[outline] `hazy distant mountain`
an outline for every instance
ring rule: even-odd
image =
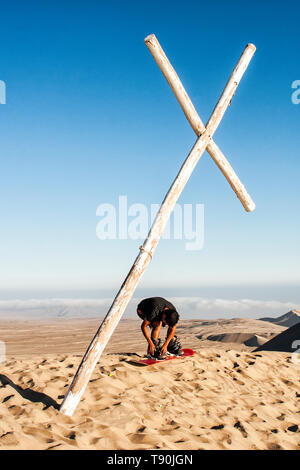
[[[268,317],[260,318],[259,320],[277,324],[278,325],[288,327],[294,326],[295,324],[300,323],[300,310],[292,310],[281,316],[277,317]]]
[[[272,351],[291,352],[295,352],[299,349],[300,343],[299,338],[300,340],[300,322],[294,325],[271,339],[264,344],[258,347],[255,351]]]
[[[76,293],[65,292],[71,296],[47,297],[42,293],[34,297],[14,297],[13,293],[11,298],[1,298],[1,288],[0,291],[0,319],[41,319],[101,317],[105,316],[113,301],[114,297],[109,295],[101,296],[100,292],[98,297],[92,297],[84,295],[84,292],[78,292],[78,298]],[[207,319],[216,320],[220,318],[257,318],[263,316],[268,316],[273,317],[287,311],[299,308],[297,304],[290,302],[285,302],[248,299],[234,299],[218,297],[209,298],[197,296],[197,297],[188,296],[184,297],[174,296],[169,296],[160,291],[161,295],[171,301],[176,307],[181,319]],[[136,318],[136,307],[143,297],[136,296],[131,299],[126,309],[125,316]],[[147,297],[154,295],[158,295],[158,291],[148,289],[148,293]]]

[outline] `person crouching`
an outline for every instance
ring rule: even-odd
[[[155,358],[159,360],[163,360],[169,355],[183,356],[184,355],[180,342],[175,334],[179,319],[179,315],[176,309],[172,303],[161,297],[153,297],[142,300],[138,305],[137,310],[138,315],[143,321],[141,327],[142,332],[148,343],[148,349],[147,351],[148,357]],[[167,335],[163,344],[159,336],[161,328],[166,326],[168,326]],[[151,333],[149,336],[148,328],[150,326]]]

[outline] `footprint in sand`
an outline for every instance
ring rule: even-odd
[[[34,438],[38,438],[39,441],[46,443],[48,442],[48,440],[53,438],[52,432],[45,429],[41,429],[40,427],[26,426],[22,426],[22,430],[26,435],[31,436]]]
[[[172,420],[168,423],[166,423],[172,426],[176,425],[177,423],[173,420]]]
[[[222,424],[218,425],[216,425],[211,427],[212,430],[220,430],[224,428],[224,425]]]
[[[267,447],[268,449],[269,450],[280,450],[282,449],[280,445],[276,443],[270,443],[270,445],[269,443]]]
[[[46,450],[49,450],[54,449],[62,445],[62,444],[59,443],[59,444],[54,445],[47,448]]]
[[[34,387],[35,385],[35,383],[32,378],[30,379],[25,383],[30,387]]]
[[[5,397],[2,402],[3,403],[7,402],[9,400],[13,397],[14,397],[14,395],[10,395],[6,397]]]
[[[281,415],[276,418],[276,419],[280,421],[284,421],[285,420],[285,416],[286,416],[283,412]]]
[[[3,445],[14,445],[14,446],[19,444],[19,440],[16,437],[13,432],[8,432],[0,436],[0,446]]]
[[[287,430],[291,432],[297,432],[298,430],[298,425],[292,425],[288,427]]]
[[[137,431],[138,432],[143,432],[146,428],[146,426],[144,426],[140,427]]]
[[[234,427],[238,429],[242,434],[245,439],[246,437],[247,439],[248,435],[245,429],[240,422],[241,421],[237,421],[234,425]]]
[[[14,416],[19,417],[25,413],[25,410],[20,407],[21,406],[11,405],[8,409],[10,413]]]

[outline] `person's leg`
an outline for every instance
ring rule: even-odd
[[[160,352],[160,341],[159,336],[162,324],[162,322],[158,320],[154,320],[150,325],[152,329],[151,336],[151,338],[156,347],[155,356],[158,359],[164,359],[165,357],[165,355],[161,355]]]
[[[149,325],[151,332],[151,339],[155,347],[154,355],[155,357],[155,353],[158,348],[158,342],[157,338],[158,338],[157,332],[158,322],[154,321],[152,321]],[[149,345],[148,347],[147,354],[152,357],[150,354]],[[158,333],[159,335],[159,332]]]
[[[151,323],[152,332],[151,333],[151,338],[157,341],[159,337],[160,332],[162,324],[162,322],[158,320],[156,320]]]

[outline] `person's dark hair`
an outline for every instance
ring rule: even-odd
[[[177,324],[179,319],[179,315],[177,311],[175,310],[171,310],[171,309],[164,312],[166,315],[166,321],[167,325],[172,327]]]

